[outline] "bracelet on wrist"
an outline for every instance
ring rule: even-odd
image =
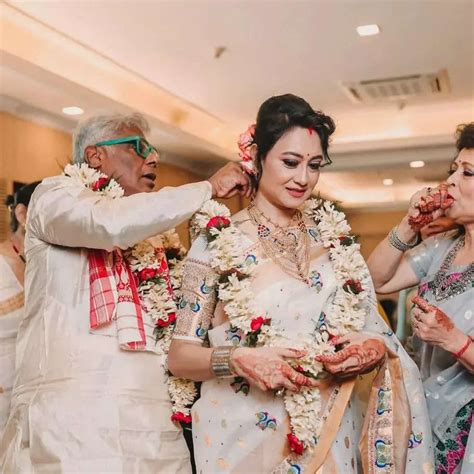
[[[409,242],[405,242],[401,240],[398,236],[397,231],[397,226],[393,227],[388,236],[388,241],[391,246],[402,252],[404,252],[416,246],[421,242],[421,238],[418,233],[413,240]]]
[[[237,347],[235,346],[220,346],[215,348],[214,348],[211,354],[211,369],[215,376],[219,378],[226,377],[231,377],[235,375],[234,371],[231,364],[231,358],[234,351]]]
[[[458,351],[454,353],[455,352],[452,353],[453,355],[456,359],[460,359],[464,353],[465,353],[472,343],[473,342],[471,337],[469,336],[468,335],[465,343]]]

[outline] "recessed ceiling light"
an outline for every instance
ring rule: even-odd
[[[425,166],[425,162],[421,160],[417,161],[411,161],[409,164],[411,168],[420,168]]]
[[[63,113],[67,115],[80,115],[84,113],[84,111],[82,108],[75,106],[72,106],[68,107],[64,107],[62,110]]]
[[[385,179],[383,179],[383,185],[388,186],[394,185],[392,184],[394,183],[393,179],[387,178]]]
[[[374,24],[371,24],[367,25],[363,25],[359,26],[356,28],[357,32],[360,36],[368,36],[375,35],[380,33],[380,29],[378,25]]]

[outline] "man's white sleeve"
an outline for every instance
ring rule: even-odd
[[[212,190],[210,183],[206,181],[175,187],[164,188],[157,192],[141,193],[116,199],[104,197],[80,185],[71,183],[71,178],[61,177],[48,178],[36,189],[29,206],[27,230],[36,238],[55,245],[111,250],[116,247],[126,249],[140,241],[170,229],[189,218],[200,208],[205,201],[211,198]]]

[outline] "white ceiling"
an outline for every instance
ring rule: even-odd
[[[332,113],[355,109],[338,86],[339,81],[352,81],[448,70],[453,89],[450,100],[472,96],[474,79],[473,2],[456,0],[434,1],[313,1],[242,1],[109,1],[13,1],[8,3],[114,60],[164,88],[227,121],[245,124],[254,119],[258,105],[269,96],[290,91],[303,96],[315,106]],[[372,37],[359,37],[355,29],[359,24],[378,23],[383,33]],[[214,59],[214,47],[223,46],[229,48],[218,60]]]
[[[271,95],[290,92],[303,96],[314,106],[334,116],[338,126],[333,146],[334,171],[327,175],[328,190],[344,184],[345,196],[357,196],[361,185],[373,190],[364,197],[341,199],[349,205],[404,202],[423,177],[414,175],[406,162],[421,154],[435,167],[429,171],[434,182],[442,178],[441,173],[453,155],[452,138],[456,123],[474,120],[474,2],[470,0],[300,1],[189,0],[185,1],[70,1],[7,1],[9,5],[28,16],[35,27],[49,27],[68,41],[73,40],[79,48],[88,47],[90,56],[105,57],[137,77],[165,90],[216,120],[231,137],[254,120],[259,103]],[[128,110],[131,105],[92,90],[80,83],[37,68],[4,54],[0,71],[4,103],[16,101],[24,107],[47,112],[61,121],[59,110],[66,105],[79,105],[91,114],[103,109]],[[340,82],[434,72],[448,70],[451,87],[450,95],[398,104],[368,105],[353,104],[342,91]],[[164,127],[151,116],[155,140],[169,153],[182,156],[187,166],[202,170],[215,167],[221,157],[230,158],[229,152],[221,148],[205,146],[204,141],[174,128]],[[376,22],[381,29],[381,35],[362,38],[356,34],[355,26]],[[395,180],[395,185],[389,191],[380,184],[382,174]],[[219,59],[214,59],[214,51],[219,45],[227,48]],[[363,167],[383,170],[370,173],[352,170]],[[70,120],[61,126],[70,129],[74,122]]]

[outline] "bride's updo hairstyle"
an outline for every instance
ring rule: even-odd
[[[255,158],[255,163],[258,175],[254,176],[257,186],[262,173],[262,162],[268,153],[282,136],[290,129],[296,127],[300,127],[313,130],[317,133],[320,139],[325,164],[331,163],[328,153],[329,138],[335,130],[335,124],[331,117],[324,114],[320,111],[316,111],[303,99],[292,94],[284,94],[286,95],[275,96],[268,99],[261,105],[258,112],[256,126],[253,141],[257,146],[257,154]]]

